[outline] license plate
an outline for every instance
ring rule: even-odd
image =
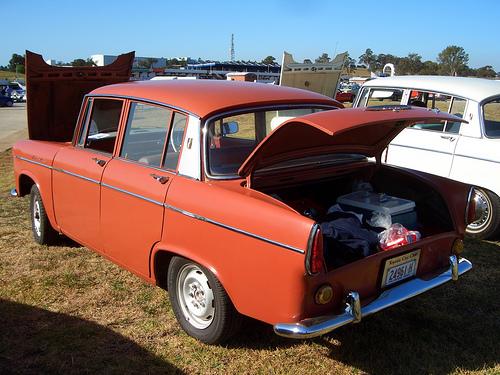
[[[416,275],[419,259],[420,253],[420,249],[386,260],[384,270],[382,281],[382,288],[389,286],[398,282]]]

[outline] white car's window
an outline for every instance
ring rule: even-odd
[[[463,118],[466,106],[467,101],[462,98],[453,97],[451,105],[449,112],[450,113],[458,117]],[[459,122],[455,122],[447,121],[445,128],[445,132],[458,134],[460,129],[461,123]]]
[[[401,104],[402,99],[404,90],[395,88],[372,88],[368,89],[363,89],[358,107],[369,107],[380,106],[397,105]]]
[[[459,117],[463,117],[466,105],[466,99],[455,97],[440,93],[415,90],[410,91],[409,105],[414,106],[438,110],[444,112],[453,114]],[[412,126],[412,128],[433,131],[453,133],[459,133],[461,122],[437,122],[435,123],[425,123],[427,124],[418,123]]]
[[[133,102],[130,106],[128,119],[122,147],[120,154],[121,157],[156,167],[160,167],[166,137],[171,117],[172,111],[163,107],[148,104]]]
[[[500,97],[489,101],[483,105],[484,130],[486,136],[493,138],[500,138]]]

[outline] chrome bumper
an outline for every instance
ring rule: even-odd
[[[13,187],[10,191],[11,198],[12,197],[17,197],[18,195],[17,190],[14,188]]]
[[[452,280],[457,280],[458,276],[468,271],[472,268],[472,263],[463,257],[459,261],[455,255],[450,256],[450,268],[446,271],[435,277],[429,280],[424,280],[417,278],[395,287],[382,292],[378,298],[365,306],[361,307],[359,295],[357,292],[351,292],[347,295],[344,313],[337,315],[324,316],[315,318],[306,319],[296,323],[279,323],[273,326],[275,333],[281,336],[289,338],[311,338],[325,334],[347,324],[360,322],[362,318],[404,301],[445,283]]]

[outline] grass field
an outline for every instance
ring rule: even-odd
[[[0,71],[0,80],[6,79],[11,80],[15,80],[16,78],[24,81],[25,77],[25,75],[23,74],[16,74],[15,72],[5,71]]]
[[[0,374],[152,374],[179,373],[222,374],[411,374],[464,374],[469,373],[500,374],[500,292],[500,247],[498,242],[468,241],[464,253],[474,264],[474,269],[455,284],[449,284],[419,297],[323,337],[306,341],[293,341],[274,336],[271,327],[252,320],[247,320],[240,335],[224,346],[206,346],[187,336],[176,323],[165,292],[147,284],[92,252],[69,242],[57,247],[38,246],[32,241],[28,212],[29,198],[13,199],[7,195],[13,183],[10,151],[0,154]]]

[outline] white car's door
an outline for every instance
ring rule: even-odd
[[[417,123],[417,127],[408,128],[401,132],[390,144],[387,151],[386,162],[390,164],[398,165],[413,169],[419,170],[438,175],[447,177],[450,173],[453,157],[459,134],[449,133],[437,130],[432,130],[426,127],[430,124],[422,124],[421,127]],[[434,126],[444,126],[441,124],[432,124]]]
[[[458,121],[432,124],[416,124],[400,133],[391,143],[387,150],[385,159],[387,163],[398,165],[446,177],[450,176],[456,148],[461,139],[460,130],[461,125]],[[438,93],[413,90],[407,90],[408,104],[446,112],[462,117],[466,110],[467,100]]]

